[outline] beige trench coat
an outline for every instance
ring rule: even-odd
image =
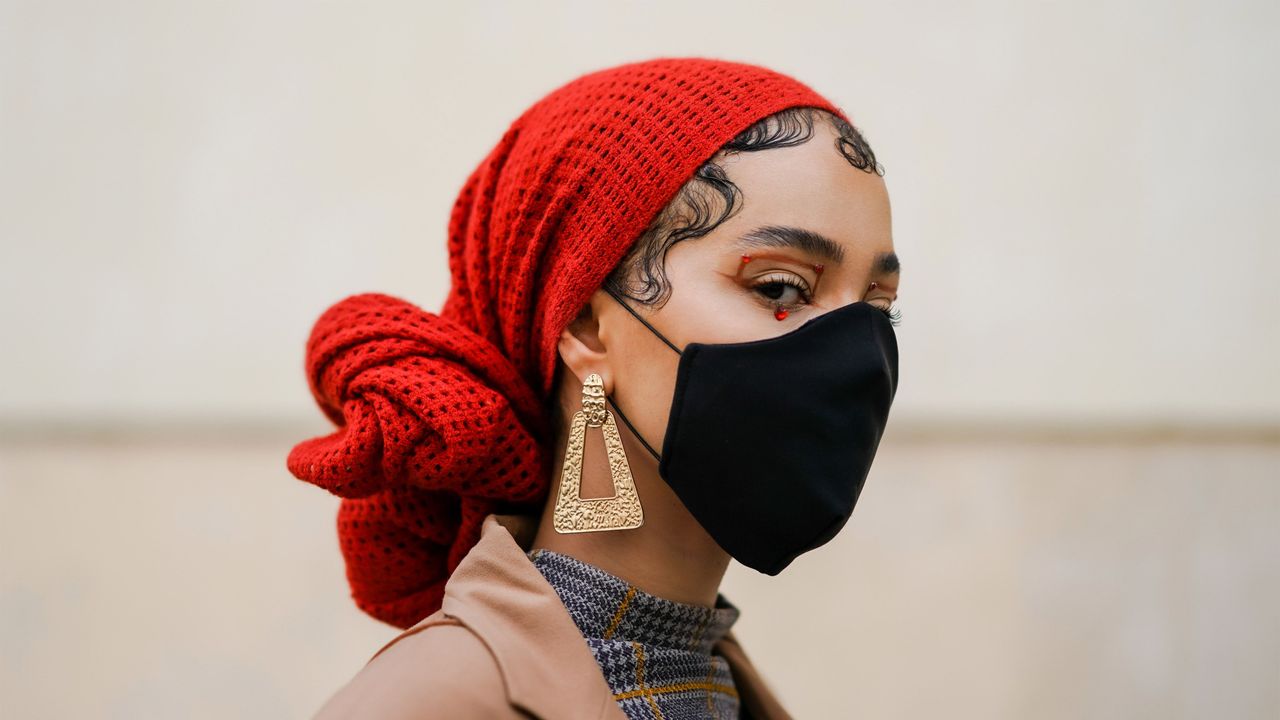
[[[525,554],[535,531],[537,518],[511,515],[488,515],[483,523],[481,538],[447,581],[441,609],[407,630],[379,650],[358,673],[327,702],[315,717],[319,720],[360,719],[493,718],[530,718],[566,720],[626,720],[594,657],[558,595]],[[743,720],[772,720],[790,718],[729,632],[713,649],[729,663],[739,694]]]

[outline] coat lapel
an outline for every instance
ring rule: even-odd
[[[446,583],[442,613],[460,619],[485,641],[498,662],[505,680],[510,703],[543,718],[568,718],[586,720],[625,718],[584,639],[556,593],[530,561],[512,535],[526,530],[521,517],[489,515],[483,522],[480,541],[467,554]]]

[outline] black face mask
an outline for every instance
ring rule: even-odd
[[[616,295],[609,293],[680,356],[674,394],[660,456],[644,439],[609,398],[618,415],[659,463],[659,474],[708,533],[729,554],[747,567],[775,576],[801,554],[824,544],[836,535],[851,515],[877,450],[898,383],[898,350],[892,323],[882,310],[865,302],[855,302],[827,312],[779,336],[755,341],[711,344],[692,342],[681,351]]]

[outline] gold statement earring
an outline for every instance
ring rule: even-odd
[[[573,414],[554,514],[554,530],[563,534],[638,528],[643,524],[643,512],[613,414],[606,409],[602,378],[599,374],[590,373],[583,383],[582,409]],[[613,496],[585,499],[581,497],[581,479],[586,427],[602,428],[614,490]]]

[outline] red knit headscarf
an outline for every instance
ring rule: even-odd
[[[390,624],[406,628],[440,607],[445,580],[478,539],[483,518],[492,511],[538,511],[549,488],[553,434],[547,409],[556,366],[558,337],[651,222],[703,162],[752,123],[787,108],[809,105],[848,117],[800,81],[758,66],[700,58],[664,58],[589,73],[555,90],[524,112],[464,183],[449,221],[448,250],[452,286],[442,311],[435,315],[401,299],[378,293],[354,295],[333,305],[318,318],[306,346],[306,372],[313,397],[338,430],[297,444],[286,459],[292,474],[342,497],[337,526],[352,594],[359,608]]]

